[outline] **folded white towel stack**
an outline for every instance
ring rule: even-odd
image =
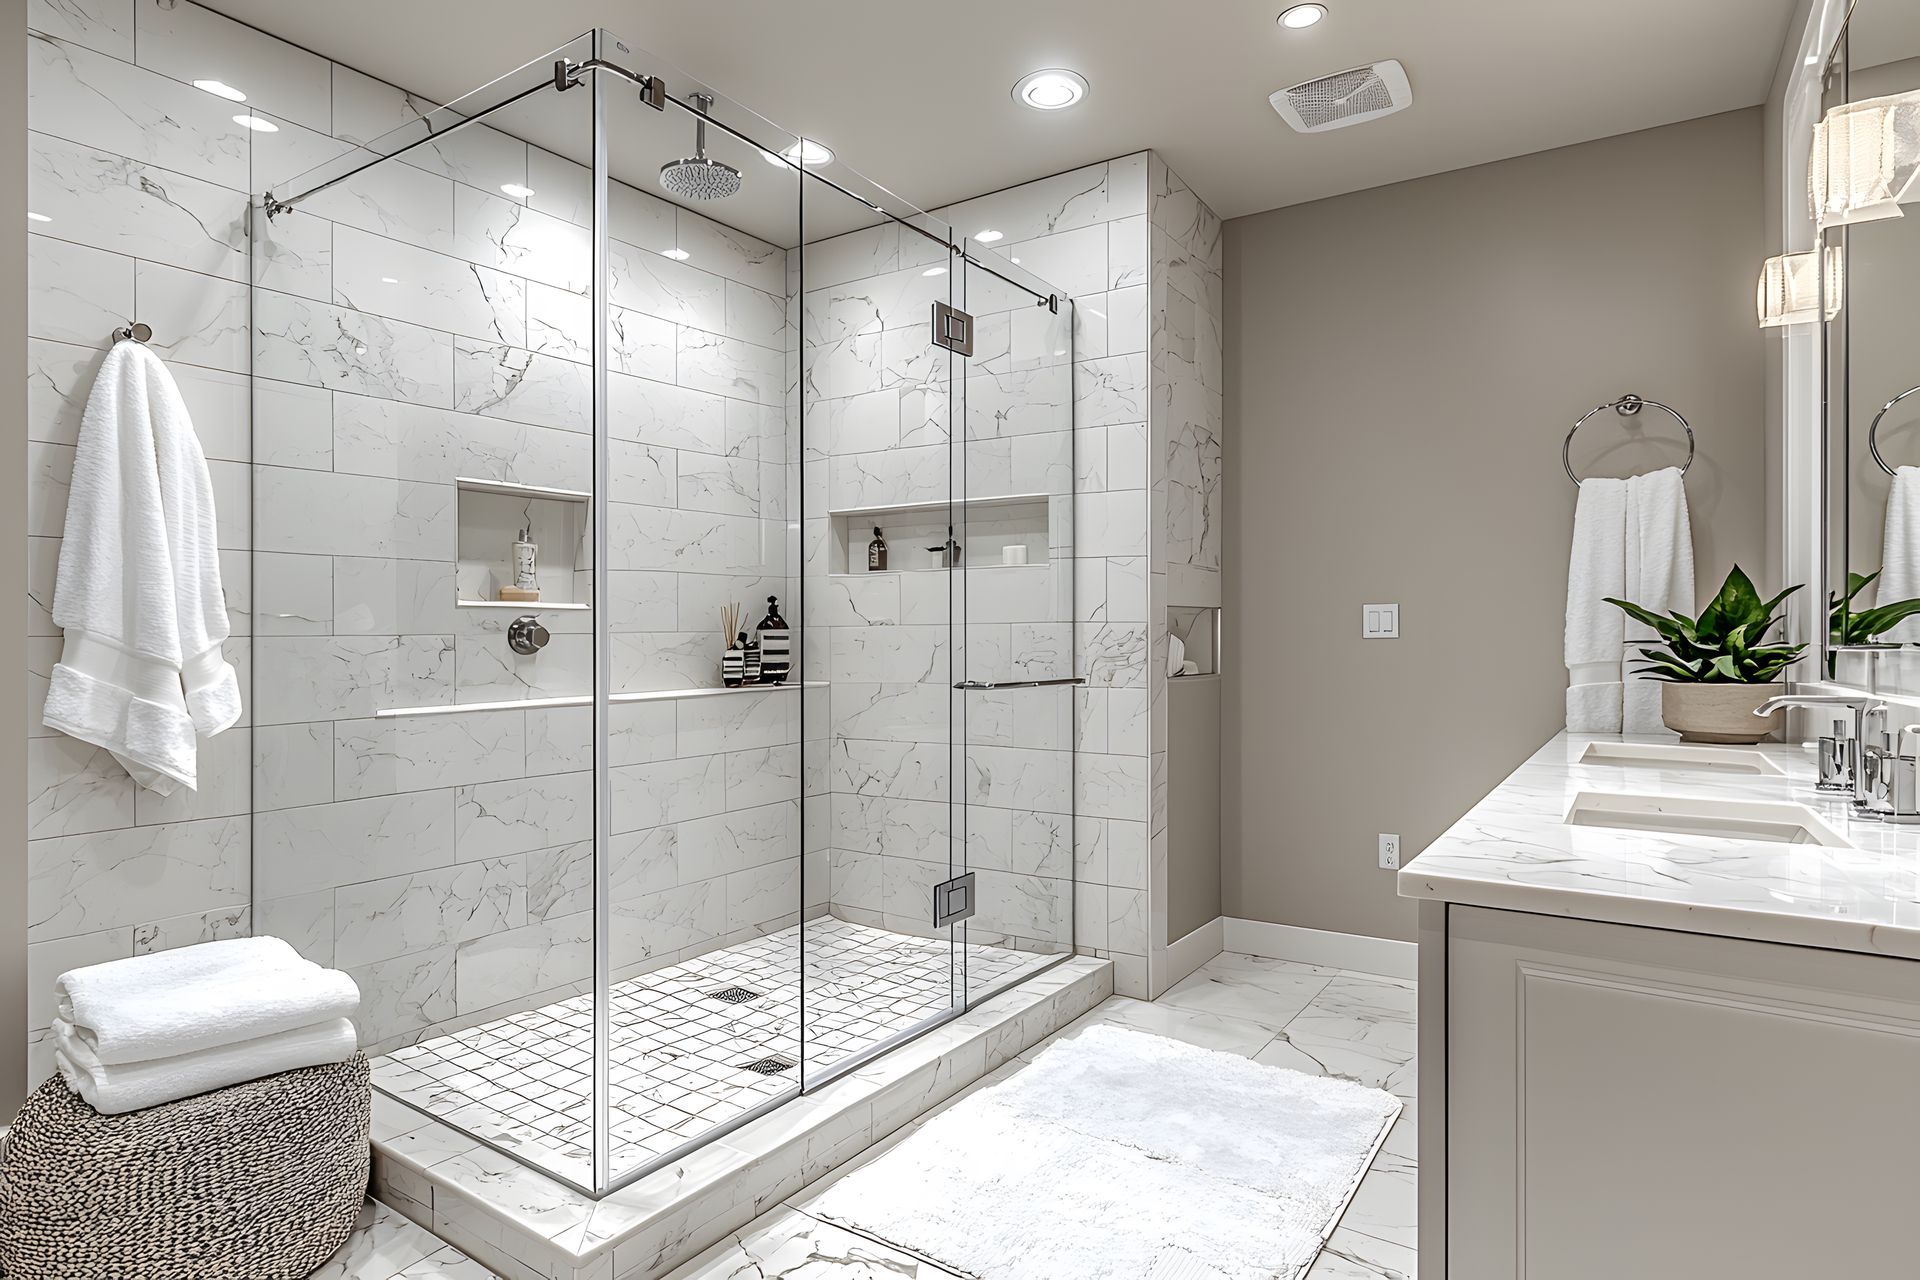
[[[68,1086],[104,1115],[133,1111],[292,1069],[346,1061],[356,1050],[352,1016],[359,1004],[359,990],[345,974],[305,961],[279,938],[252,938],[217,942],[81,968],[60,975],[55,988],[58,1013],[53,1026],[55,1062]]]

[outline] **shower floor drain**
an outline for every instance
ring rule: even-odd
[[[782,1055],[774,1055],[743,1064],[740,1069],[767,1076],[776,1075],[792,1069],[798,1065],[797,1061]]]
[[[706,998],[730,1004],[740,1004],[760,998],[763,993],[755,990],[736,985],[709,992]]]

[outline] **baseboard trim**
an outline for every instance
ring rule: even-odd
[[[1416,943],[1228,917],[1223,920],[1224,950],[1412,980],[1418,975],[1418,948]]]
[[[1216,917],[1161,950],[1157,961],[1151,997],[1155,999],[1227,949],[1224,943],[1224,917]]]

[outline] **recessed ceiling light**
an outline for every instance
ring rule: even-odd
[[[522,184],[516,183],[507,183],[501,185],[499,189],[505,194],[517,200],[524,200],[535,194],[534,190]]]
[[[947,268],[940,266],[934,266],[922,272],[923,276],[928,277],[935,277],[947,274]]]
[[[661,251],[662,256],[678,261],[682,261],[686,260],[691,256],[688,251],[678,247],[674,247]]]
[[[52,222],[51,217],[34,211],[30,211],[26,214],[29,220],[37,222]]]
[[[973,238],[979,243],[994,243],[1004,238],[1004,233],[998,230],[989,228],[976,232]]]
[[[232,101],[241,102],[246,101],[247,96],[244,92],[217,79],[197,79],[192,82],[195,87],[219,97]]]
[[[1074,71],[1063,69],[1046,69],[1029,74],[1016,83],[1012,91],[1014,100],[1035,109],[1050,111],[1071,107],[1083,99],[1089,88],[1087,80]]]
[[[232,118],[234,122],[254,131],[269,133],[278,132],[278,125],[267,119],[253,115],[237,115]]]
[[[1328,10],[1324,5],[1317,3],[1305,3],[1288,8],[1279,15],[1278,22],[1281,26],[1291,29],[1304,29],[1317,24],[1327,16]]]
[[[827,164],[833,160],[834,154],[831,149],[820,143],[811,140],[803,139],[780,153],[783,159],[796,164],[815,165]]]

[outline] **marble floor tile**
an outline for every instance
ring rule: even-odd
[[[1321,1255],[1307,1274],[1306,1280],[1415,1280],[1417,1259],[1413,1249],[1379,1240],[1344,1229],[1336,1229]]]
[[[1411,1054],[1417,1049],[1416,992],[1411,982],[1373,976],[1342,973],[1333,977],[1300,1015],[1287,1024],[1288,1029],[1319,1037],[1359,1041],[1388,1046]]]
[[[1389,1091],[1407,1100],[1415,1095],[1415,1059],[1413,1053],[1394,1045],[1315,1034],[1298,1029],[1307,1014],[1303,1013],[1253,1055],[1256,1061],[1318,1075],[1340,1078]]]
[[[370,1200],[364,1204],[353,1234],[320,1268],[310,1274],[309,1280],[396,1280],[401,1276],[445,1275],[463,1280],[482,1280],[491,1272],[429,1271],[407,1270],[448,1249],[441,1240],[386,1206]]]
[[[667,1280],[948,1280],[954,1274],[902,1252],[783,1206],[770,1212],[673,1273]]]
[[[1306,1009],[1338,976],[1338,971],[1289,962],[1236,956],[1216,958],[1161,996],[1159,1003],[1242,1019],[1279,1030]]]
[[[1118,1025],[1203,1047],[1252,1057],[1275,1039],[1275,1031],[1254,1021],[1160,1003],[1151,1003],[1124,997],[1115,997],[1020,1057],[1030,1061],[1056,1040],[1071,1039],[1092,1025]]]
[[[1417,1239],[1417,1171],[1414,1161],[1383,1150],[1375,1158],[1340,1223],[1340,1228],[1409,1249],[1415,1248]]]

